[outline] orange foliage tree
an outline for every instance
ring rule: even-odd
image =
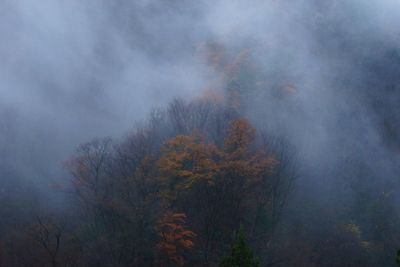
[[[167,209],[183,211],[188,217],[188,221],[191,228],[199,237],[199,246],[206,263],[213,258],[217,257],[219,244],[230,239],[232,231],[236,229],[245,219],[244,210],[258,209],[257,187],[262,187],[262,183],[267,183],[276,161],[264,149],[256,149],[255,145],[256,131],[246,119],[239,119],[232,122],[225,136],[224,145],[220,147],[209,141],[198,133],[190,135],[179,135],[165,143],[158,165],[162,187],[161,196]]]
[[[185,227],[186,217],[185,213],[175,213],[168,211],[157,224],[156,229],[159,236],[160,240],[157,245],[158,249],[167,254],[169,261],[179,266],[183,266],[185,262],[184,258],[180,252],[183,250],[189,250],[193,248],[194,244],[193,239],[195,238],[196,234]]]

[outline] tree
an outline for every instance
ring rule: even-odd
[[[37,242],[46,252],[48,256],[52,267],[58,266],[58,257],[62,235],[62,230],[57,224],[52,222],[48,223],[44,223],[39,217],[37,220],[38,221],[30,230],[30,234],[33,240]]]
[[[221,250],[224,245],[229,244],[232,233],[243,222],[254,230],[260,227],[259,213],[268,214],[264,216],[270,217],[271,210],[269,198],[264,197],[270,195],[271,187],[270,183],[272,174],[277,163],[264,147],[256,145],[256,131],[247,120],[242,118],[232,121],[226,132],[223,144],[219,145],[209,141],[198,132],[191,135],[179,135],[167,141],[162,149],[162,154],[158,162],[158,166],[162,190],[160,195],[167,209],[174,210],[185,213],[191,228],[198,236],[198,248],[200,249],[204,264],[219,258]],[[259,236],[265,237],[265,231],[252,231]]]
[[[190,230],[185,227],[186,215],[182,213],[175,213],[168,211],[158,223],[156,227],[160,240],[157,245],[157,248],[166,254],[167,254],[168,260],[172,263],[179,266],[183,266],[185,262],[185,258],[182,254],[187,250],[193,249],[194,244],[193,239],[195,238],[196,234]]]
[[[258,258],[254,256],[252,250],[246,241],[244,231],[242,227],[241,227],[237,235],[237,240],[233,247],[232,247],[230,255],[223,257],[219,265],[221,267],[259,267],[260,265]]]

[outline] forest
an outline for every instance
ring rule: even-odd
[[[391,0],[372,0],[369,4],[356,0],[319,1],[315,0],[277,1],[203,1],[167,0],[60,2],[9,1],[0,2],[0,33],[8,38],[0,48],[0,267],[79,267],[83,266],[152,267],[192,266],[197,267],[394,267],[400,265],[400,26],[400,4]]]

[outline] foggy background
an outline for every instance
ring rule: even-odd
[[[152,108],[165,105],[175,97],[192,98],[209,89],[221,90],[226,86],[222,72],[206,63],[203,51],[205,45],[211,42],[220,43],[226,53],[235,54],[247,49],[249,65],[253,64],[257,72],[245,81],[252,90],[249,95],[249,106],[246,111],[253,120],[273,133],[286,136],[296,147],[303,166],[301,171],[313,188],[329,188],[340,163],[356,160],[365,167],[365,172],[386,182],[398,178],[400,117],[398,82],[400,78],[400,2],[395,0],[307,1],[257,1],[219,0],[215,1],[141,0],[136,1],[20,0],[1,0],[0,5],[0,126],[0,153],[3,172],[0,180],[16,176],[47,191],[50,184],[66,177],[62,164],[78,144],[95,137],[108,136],[118,137],[132,129],[135,121],[144,119]],[[276,96],[274,88],[289,88],[292,93]],[[326,189],[319,194],[326,196]]]

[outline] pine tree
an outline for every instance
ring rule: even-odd
[[[247,243],[245,239],[245,235],[243,230],[241,227],[237,235],[237,239],[236,243],[232,248],[230,255],[223,257],[218,267],[259,267],[260,265],[258,258],[254,256],[252,250]]]

